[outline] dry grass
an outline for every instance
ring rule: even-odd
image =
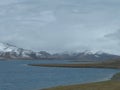
[[[87,84],[75,85],[65,86],[61,86],[47,89],[41,89],[44,90],[120,90],[120,81],[103,81],[105,82],[100,82]]]
[[[48,67],[58,67],[71,68],[107,68],[120,69],[120,61],[112,61],[108,62],[95,63],[91,64],[93,63],[89,64],[30,64],[28,65],[35,66]]]

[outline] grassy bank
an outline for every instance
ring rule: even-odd
[[[71,68],[107,68],[120,69],[120,60],[115,61],[117,60],[113,61],[105,62],[94,63],[86,64],[30,64],[28,65],[35,66],[48,67],[58,67]]]
[[[120,90],[120,81],[103,81],[105,82],[100,82],[87,84],[75,85],[65,86],[61,86],[47,89],[42,89],[45,90]]]
[[[41,89],[44,90],[120,90],[120,73],[118,73],[112,77],[111,80],[107,81],[92,83],[84,84],[76,85],[62,86],[55,87],[46,89]]]

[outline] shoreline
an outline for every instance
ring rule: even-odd
[[[104,68],[111,69],[120,69],[120,60],[115,61],[103,62],[94,63],[80,64],[27,64],[30,66],[34,66],[47,67],[55,67],[68,68],[102,68],[106,69]]]
[[[112,76],[111,80],[107,80],[103,81],[90,83],[82,84],[73,85],[63,86],[59,86],[50,88],[42,89],[40,90],[119,90],[120,86],[120,73],[116,73],[116,74]],[[27,65],[33,66],[48,67],[54,67],[69,68],[102,68],[107,69],[105,68],[110,69],[120,69],[120,60],[114,60],[116,61],[102,62],[97,63],[83,64],[29,64]]]
[[[101,81],[99,82],[95,82],[83,84],[79,84],[64,86],[60,86],[49,88],[45,88],[40,90],[119,90],[120,86],[120,73],[116,73],[116,74],[112,76],[110,80]]]

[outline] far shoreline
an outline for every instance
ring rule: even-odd
[[[106,69],[104,68],[111,69],[120,69],[120,60],[116,60],[114,61],[100,62],[93,63],[89,63],[83,64],[85,63],[81,64],[27,64],[30,66],[34,66],[47,67],[55,67],[68,68],[102,68]]]

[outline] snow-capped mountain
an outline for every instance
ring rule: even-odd
[[[34,51],[21,48],[19,48],[15,46],[8,43],[0,43],[0,59],[34,59],[32,60],[39,59],[50,59],[65,60],[80,60],[85,61],[98,60],[96,61],[101,60],[106,60],[120,58],[120,56],[116,55],[114,55],[102,52],[97,52],[87,51],[76,53],[59,53],[51,54],[45,51],[35,52]]]
[[[24,49],[23,48],[19,48],[13,45],[6,43],[0,43],[0,57],[6,59],[16,58],[20,58],[23,59],[21,58],[26,59],[24,58],[28,59],[27,58],[31,59],[34,57],[32,57],[35,53],[33,51]]]
[[[107,53],[99,51],[100,52],[94,52],[94,53],[90,51],[88,52],[89,51],[85,52],[87,51],[84,52],[76,53],[74,57],[75,57],[75,59],[80,60],[84,61],[82,60],[91,61],[97,61],[95,60],[99,61],[100,60],[101,61],[115,59],[120,58],[120,56]]]
[[[74,53],[68,54],[70,53],[66,53],[58,54],[60,53],[52,55],[57,59],[58,59],[59,56],[59,59],[64,59],[73,60],[86,61],[102,61],[107,60],[116,59],[120,58],[120,56],[107,53],[101,51],[95,52],[90,51],[86,50],[86,51]]]

